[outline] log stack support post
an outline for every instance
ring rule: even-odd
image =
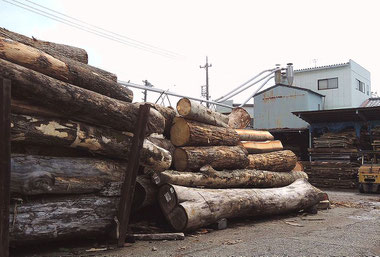
[[[11,81],[9,80],[0,78],[0,256],[5,257],[9,257],[9,216],[10,194],[10,174],[11,170],[10,165],[11,165],[10,156],[10,112],[11,90]]]
[[[142,148],[144,139],[145,137],[147,124],[150,110],[150,104],[140,105],[136,126],[134,131],[134,135],[130,152],[129,160],[125,175],[124,181],[121,192],[121,196],[119,206],[119,213],[118,218],[119,222],[118,233],[118,246],[123,248],[126,239],[128,226],[135,187],[137,174],[139,167],[140,152]]]

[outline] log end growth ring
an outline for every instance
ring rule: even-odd
[[[176,148],[174,152],[174,156],[173,161],[174,159],[174,166],[176,170],[181,171],[185,170],[187,168],[188,164],[187,160],[188,160],[187,154],[186,151],[180,148]]]
[[[179,100],[177,104],[177,110],[179,114],[183,116],[187,116],[191,111],[191,104],[190,100],[186,98],[183,98]]]
[[[177,118],[170,131],[171,138],[170,138],[173,145],[178,146],[182,146],[186,145],[189,141],[190,137],[190,129],[185,119],[181,118]]]

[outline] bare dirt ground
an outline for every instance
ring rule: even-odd
[[[140,241],[120,249],[113,245],[92,244],[73,247],[66,245],[43,250],[46,246],[11,252],[13,256],[137,256],[380,256],[380,194],[360,194],[355,191],[336,191],[326,190],[333,205],[331,209],[319,211],[317,215],[295,214],[286,216],[257,219],[244,219],[229,221],[228,229],[215,231],[203,229],[187,235],[184,241]],[[90,248],[108,248],[104,251],[88,252]]]

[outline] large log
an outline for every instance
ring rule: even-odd
[[[0,37],[0,58],[44,74],[51,77],[98,93],[123,101],[132,102],[133,96],[133,92],[128,88],[117,83],[94,72],[85,65],[73,62],[67,63],[60,60],[35,48],[4,38]]]
[[[205,166],[201,168],[199,173],[191,172],[181,172],[170,170],[165,171],[157,175],[159,179],[159,184],[163,184],[165,183],[189,187],[221,188],[226,188],[263,187],[271,187],[269,188],[286,186],[292,183],[299,178],[308,178],[306,173],[297,171],[287,172],[276,172],[259,170],[249,169],[226,171],[217,171],[209,167]]]
[[[252,154],[259,153],[265,153],[270,152],[283,150],[283,146],[281,142],[282,141],[276,140],[272,141],[262,141],[264,142],[256,141],[243,141],[242,144],[244,147],[248,152],[249,153],[254,153]]]
[[[202,167],[207,164],[211,165],[215,169],[240,169],[248,167],[249,162],[244,148],[240,146],[211,146],[209,147],[184,147],[176,148],[173,158],[174,166],[176,170],[183,171],[198,171]]]
[[[224,127],[228,127],[228,123],[229,119],[228,116],[222,114],[211,110],[201,104],[187,98],[183,98],[178,101],[177,106],[177,110],[179,114],[185,118],[212,125],[217,126]]]
[[[273,171],[286,172],[293,170],[295,168],[297,161],[297,157],[292,151],[288,150],[281,151],[277,151],[268,153],[258,154],[249,154],[248,156],[250,164],[247,168],[252,169],[256,169]]]
[[[171,128],[170,133],[170,138],[172,143],[176,146],[213,146],[222,145],[231,146],[239,144],[239,138],[237,134],[234,129],[227,127],[225,128],[211,125],[189,120],[180,117],[174,118],[174,123]]]
[[[84,150],[93,153],[113,158],[128,159],[130,149],[132,142],[133,134],[129,132],[122,132],[108,128],[91,126],[83,123],[65,120],[46,118],[35,116],[30,116],[11,114],[11,142],[21,142],[25,144],[29,144],[73,148]],[[142,166],[153,168],[157,171],[162,171],[169,168],[172,162],[172,156],[168,151],[160,147],[145,139],[140,156],[140,161]]]
[[[274,140],[274,138],[269,131],[252,130],[248,129],[235,129],[235,130],[239,136],[240,140],[243,141],[269,141]]]
[[[32,39],[23,35],[16,33],[0,27],[0,36],[3,37],[8,38],[13,40],[35,48],[48,53],[51,55],[59,57],[64,56],[71,59],[87,64],[88,62],[88,57],[87,52],[83,49],[76,47],[55,43],[39,40],[32,38]]]
[[[235,107],[237,108],[232,109],[231,113],[228,115],[229,121],[228,119],[228,124],[231,128],[240,129],[246,128],[250,123],[251,121],[251,117],[247,111],[243,108],[239,107]]]
[[[286,187],[265,189],[198,189],[166,184],[159,189],[158,200],[162,211],[170,224],[174,230],[179,231],[193,230],[213,223],[223,218],[263,216],[275,215],[297,211],[310,208],[314,206],[324,199],[324,193],[311,185],[304,179],[298,179],[293,183]]]
[[[21,99],[56,112],[62,115],[73,119],[110,127],[123,131],[133,131],[137,117],[138,109],[138,105],[113,99],[103,95],[60,81],[10,62],[0,59],[0,76],[7,78],[12,80],[12,97],[16,99]],[[157,111],[151,108],[148,124],[147,133],[162,133],[165,126],[165,122],[163,116]]]

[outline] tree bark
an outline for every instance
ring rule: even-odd
[[[173,121],[173,119],[177,116],[177,112],[171,107],[166,107],[158,104],[150,103],[148,104],[152,105],[150,106],[159,112],[165,119],[165,126],[163,134],[165,137],[170,138],[170,129],[172,125]],[[136,103],[139,104],[146,104],[144,103]]]
[[[128,102],[132,102],[133,96],[133,92],[128,88],[117,83],[94,72],[85,65],[81,63],[73,63],[75,62],[66,63],[46,53],[32,47],[4,38],[0,37],[0,58],[33,70],[39,72],[56,79],[105,95],[109,97]]]
[[[33,116],[38,115],[36,116],[52,117],[59,118],[63,117],[62,115],[49,109],[39,106],[30,104],[29,102],[17,99],[11,99],[11,112],[17,114],[29,115]]]
[[[163,135],[154,133],[148,136],[147,139],[148,140],[154,144],[170,152],[171,156],[173,156],[174,155],[175,147],[171,142],[170,140],[166,139]]]
[[[291,151],[287,150],[277,151],[268,153],[258,154],[252,154],[248,155],[249,161],[249,166],[246,168],[252,169],[256,169],[272,171],[285,172],[292,171],[295,167],[297,162],[297,158],[295,154]]]
[[[239,107],[232,109],[231,113],[228,116],[229,120],[228,121],[228,125],[232,128],[239,129],[243,129],[247,127],[250,123],[251,121],[251,117],[247,111],[243,108]]]
[[[8,38],[13,40],[35,48],[48,53],[48,54],[59,57],[64,56],[71,59],[75,60],[79,62],[87,64],[88,62],[88,56],[87,52],[83,49],[76,47],[61,44],[38,40],[34,38],[32,39],[23,35],[16,33],[0,27],[0,36],[3,37]]]
[[[113,158],[128,159],[130,149],[132,142],[133,134],[129,132],[121,132],[108,128],[91,126],[83,123],[56,119],[48,119],[36,116],[28,116],[11,114],[11,142],[21,142],[25,144],[53,146],[73,148],[80,149],[92,153]],[[140,161],[142,166],[153,168],[157,171],[162,171],[167,169],[171,166],[172,160],[171,154],[166,150],[145,139],[140,156]]]
[[[157,174],[159,178],[159,184],[163,184],[165,183],[189,187],[221,188],[233,188],[258,187],[269,188],[286,186],[294,182],[296,179],[303,178],[307,179],[307,173],[297,171],[287,172],[276,172],[260,170],[248,169],[228,171],[217,171],[209,167],[202,167],[200,173],[188,172],[181,172],[170,170],[165,171],[159,174]]]
[[[202,167],[207,164],[211,165],[215,169],[238,169],[245,168],[249,165],[249,161],[246,155],[246,152],[243,147],[239,146],[211,146],[209,147],[184,147],[176,148],[173,160],[175,169],[181,171],[198,171]]]
[[[274,138],[269,131],[264,131],[245,129],[235,129],[235,130],[239,136],[240,140],[243,141],[269,141],[274,140]]]
[[[183,98],[178,101],[177,106],[177,110],[180,115],[187,119],[193,120],[204,123],[216,126],[223,127],[228,127],[228,123],[229,119],[228,116],[222,114],[211,110],[201,104],[187,98]]]
[[[24,100],[28,102],[51,110],[71,119],[79,120],[98,125],[111,127],[118,130],[125,131],[133,131],[137,119],[138,107],[136,104],[129,103],[113,99],[91,91],[54,79],[42,74],[4,60],[0,59],[0,76],[7,78],[12,80],[12,94],[13,98]],[[155,110],[151,108],[148,124],[147,133],[162,133],[165,126],[165,122],[163,116]]]
[[[266,153],[270,152],[283,150],[283,146],[281,142],[282,141],[276,140],[272,141],[257,142],[251,141],[243,141],[242,144],[247,151],[252,154],[261,153]]]
[[[170,131],[171,141],[175,146],[215,146],[219,145],[232,146],[239,144],[239,138],[237,134],[234,129],[226,127],[219,127],[198,122],[184,119],[184,118],[179,117],[174,120],[174,123]]]
[[[324,193],[311,185],[304,179],[299,179],[288,186],[279,188],[261,189],[202,189],[190,188],[166,184],[159,189],[158,200],[161,208],[166,218],[175,231],[180,231],[193,230],[213,223],[222,218],[228,218],[275,215],[297,211],[309,208],[315,205],[324,199]]]

